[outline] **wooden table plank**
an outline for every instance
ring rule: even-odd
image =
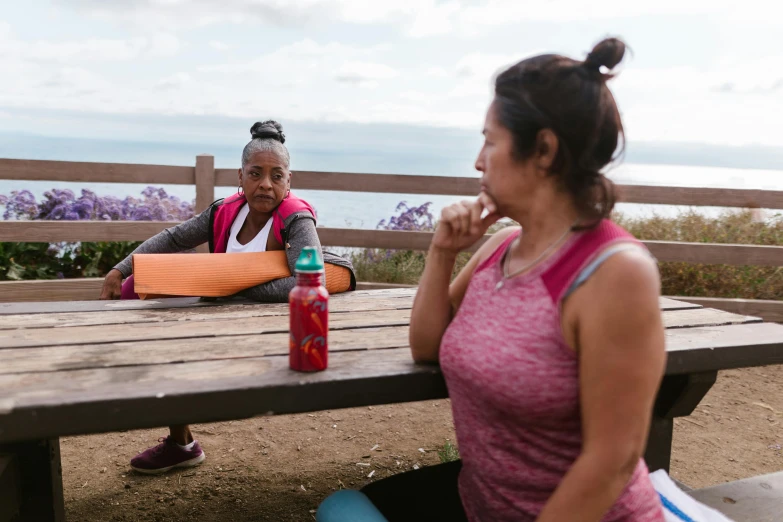
[[[0,330],[0,362],[3,349],[75,345],[149,340],[188,339],[219,336],[224,337],[253,334],[282,333],[288,331],[289,323],[287,308],[281,309],[278,304],[267,307],[262,307],[251,313],[261,313],[265,310],[276,315],[235,318],[239,311],[217,320],[154,322],[139,324],[125,324],[76,326],[65,329],[59,328],[34,328],[11,330]],[[391,302],[386,310],[363,310],[358,306],[356,311],[330,314],[330,329],[336,329],[408,325],[411,310],[402,307],[400,303]],[[728,324],[755,320],[747,317],[711,309],[663,311],[664,326],[669,327],[683,327]],[[375,304],[370,300],[367,307],[374,308]]]
[[[77,326],[153,323],[171,321],[200,321],[289,315],[289,303],[253,303],[251,304],[227,304],[217,307],[202,307],[159,309],[139,309],[116,311],[106,311],[101,313],[87,312],[70,312],[50,314],[30,314],[0,315],[0,330],[35,328],[65,328]],[[344,294],[330,297],[330,314],[363,311],[403,309],[411,309],[413,300],[411,296],[379,296],[353,295],[350,299]]]
[[[288,314],[288,303],[248,303],[234,304],[227,302],[219,306],[207,305],[202,306],[197,302],[197,298],[168,299],[181,304],[186,301],[195,304],[189,307],[184,305],[163,309],[155,307],[149,308],[136,307],[126,310],[106,310],[99,314],[92,312],[70,312],[30,314],[26,313],[0,315],[0,330],[35,328],[57,328],[94,325],[133,324],[172,321],[197,321],[259,317]],[[341,294],[332,296],[330,300],[330,313],[412,308],[413,298],[409,291],[398,295],[374,293],[370,295],[365,293]],[[698,309],[703,307],[697,304],[686,303],[662,297],[660,303],[662,311]],[[109,304],[130,303],[139,304],[141,301],[114,301]]]
[[[678,328],[687,328],[709,326],[717,326],[733,324],[758,323],[764,322],[761,319],[708,308],[701,308],[699,309],[694,309],[667,311],[662,313],[664,327],[667,329]]]
[[[670,298],[661,297],[659,300],[659,305],[662,311],[681,310],[700,308],[703,307],[698,305],[694,307],[695,303],[690,303],[672,299]]]
[[[280,414],[440,398],[447,396],[446,388],[437,366],[413,364],[408,349],[377,350],[369,358],[367,352],[355,351],[331,354],[329,371],[306,374],[289,371],[287,357],[264,357],[252,359],[200,362],[190,364],[75,371],[68,390],[60,397],[44,397],[38,392],[14,399],[0,399],[0,443],[41,438],[46,434],[69,435],[161,426],[173,423],[206,422],[237,419],[268,413]],[[168,379],[171,366],[179,366],[176,379]],[[36,381],[37,377],[27,374],[26,378]]]
[[[94,343],[104,343],[147,340],[180,339],[188,339],[219,336],[225,338],[239,335],[289,332],[289,318],[287,314],[274,316],[207,321],[148,323],[141,325],[130,324],[85,326],[74,327],[66,330],[51,328],[0,331],[0,350],[7,348],[24,348],[40,346],[59,346]],[[393,309],[384,311],[367,311],[351,313],[331,314],[329,320],[329,330],[338,329],[389,326],[400,326],[409,324],[410,310]]]
[[[18,397],[27,393],[58,394],[74,386],[92,386],[92,383],[78,383],[80,371],[100,369],[116,369],[135,368],[140,375],[145,373],[149,367],[155,367],[154,372],[171,372],[160,378],[176,380],[180,372],[190,364],[241,359],[254,360],[265,357],[284,356],[288,355],[287,334],[234,336],[229,344],[223,337],[215,338],[160,341],[33,348],[2,351],[2,368],[0,372],[0,389],[5,389],[10,397]],[[747,359],[749,352],[744,347],[749,345],[768,344],[765,336],[739,327],[750,324],[756,327],[774,326],[770,331],[773,341],[776,333],[783,343],[783,326],[746,323],[710,327],[674,328],[665,332],[671,373],[685,365],[693,365],[692,357],[703,358],[701,352],[722,349],[712,358],[713,363]],[[330,354],[346,351],[387,349],[408,346],[407,326],[339,330],[331,333]],[[731,356],[724,356],[725,349],[740,352]],[[701,361],[701,365],[707,367],[709,362]],[[740,343],[744,348],[736,348]]]
[[[247,335],[232,337],[230,343],[221,337],[179,340],[130,342],[69,346],[29,348],[21,350],[0,350],[0,375],[36,372],[53,372],[67,370],[116,367],[248,358],[275,355],[282,356],[288,354],[289,333],[276,333],[261,335]],[[335,330],[329,334],[329,352],[407,347],[409,328],[405,326]]]
[[[276,355],[286,355],[288,351],[288,332],[232,336],[228,343],[225,337],[208,337],[196,339],[181,339],[61,346],[0,350],[0,375],[30,372],[53,372],[66,370],[174,363],[246,358]],[[336,330],[330,332],[330,352],[365,349],[382,349],[408,346],[408,325],[400,326]],[[757,319],[709,309],[697,309],[684,312],[664,312],[665,327],[672,328],[715,326],[758,322]],[[672,338],[676,345],[678,336]]]
[[[667,374],[682,374],[766,365],[783,363],[783,325],[772,323],[763,323],[701,328],[685,328],[666,331],[667,349]]]
[[[145,300],[106,300],[43,302],[0,303],[0,315],[39,314],[78,312],[104,312],[114,310],[186,308],[224,306],[228,304],[260,304],[242,298],[220,299],[213,301],[204,301],[196,297],[184,297],[180,298],[168,298]],[[345,296],[371,296],[378,297],[411,296],[415,295],[416,287],[358,290],[349,293],[332,296],[334,298]]]

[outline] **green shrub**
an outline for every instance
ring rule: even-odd
[[[616,213],[613,219],[640,239],[670,241],[747,244],[783,246],[783,216],[779,215],[762,222],[755,220],[751,211],[727,211],[716,217],[705,216],[694,212],[686,212],[671,218],[657,216],[646,218],[632,218]],[[660,266],[663,295],[783,300],[783,267],[711,265],[663,262]],[[423,270],[426,253],[422,252],[365,250],[356,252],[352,256],[359,280],[403,284],[417,284]],[[455,273],[469,260],[469,254],[460,254]],[[503,227],[498,224],[493,231]]]
[[[62,243],[58,244],[40,243],[7,243],[0,243],[0,280],[21,280],[96,277],[103,277],[110,269],[134,250],[141,243],[132,242]]]
[[[783,216],[779,215],[762,222],[755,220],[751,211],[727,211],[716,217],[708,217],[692,211],[669,218],[657,216],[649,218],[629,218],[619,214],[614,217],[615,221],[640,239],[668,241],[783,246]],[[663,262],[659,264],[662,282],[663,295],[778,300],[783,300],[783,267],[741,266]]]
[[[446,463],[454,461],[459,460],[460,457],[458,449],[450,441],[446,441],[442,447],[437,450],[438,455],[441,463]]]

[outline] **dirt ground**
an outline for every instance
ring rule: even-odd
[[[448,400],[341,410],[198,425],[193,429],[208,457],[202,466],[157,477],[142,476],[131,471],[127,461],[168,431],[161,429],[67,438],[61,441],[67,520],[82,522],[125,521],[314,521],[318,503],[331,492],[343,487],[350,488],[409,469],[438,463],[437,449],[455,439]],[[783,470],[783,366],[721,372],[716,384],[692,416],[676,421],[671,475],[689,486],[697,488],[754,475]]]

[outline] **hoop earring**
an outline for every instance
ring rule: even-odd
[[[243,196],[244,194],[244,192],[240,183],[237,190],[237,195],[239,196]]]

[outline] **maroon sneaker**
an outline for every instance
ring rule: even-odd
[[[132,459],[130,463],[132,469],[138,472],[146,474],[162,474],[174,468],[180,468],[196,466],[205,460],[205,454],[196,440],[191,449],[186,449],[178,444],[169,436],[169,437],[159,439],[160,444],[143,452]]]

